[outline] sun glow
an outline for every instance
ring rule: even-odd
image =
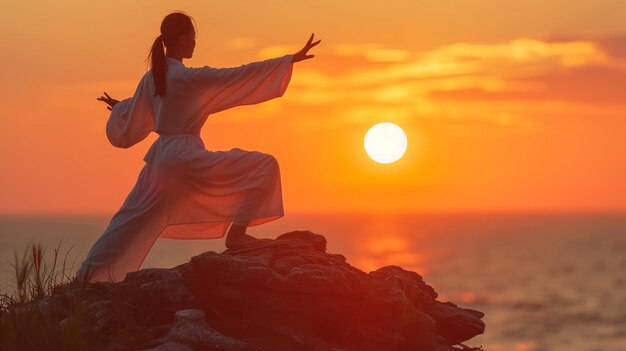
[[[367,132],[364,139],[364,145],[367,155],[373,160],[382,164],[389,164],[397,161],[405,154],[407,147],[407,140],[406,135],[402,129],[398,125],[388,122],[381,122],[371,127]]]

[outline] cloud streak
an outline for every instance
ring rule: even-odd
[[[338,45],[320,52],[314,66],[297,68],[288,97],[289,104],[319,111],[318,122],[299,124],[323,126],[325,119],[334,121],[327,125],[336,127],[339,120],[348,124],[370,122],[382,115],[392,115],[405,120],[432,119],[457,123],[480,121],[488,124],[535,130],[539,123],[524,115],[524,108],[535,109],[546,102],[555,101],[573,110],[580,105],[626,105],[626,92],[621,87],[626,77],[626,52],[621,45],[626,43],[624,35],[597,39],[580,38],[554,39],[521,38],[499,43],[456,43],[435,48],[429,51],[415,52],[385,47],[375,43]],[[491,108],[477,109],[476,104],[482,102],[499,103]]]

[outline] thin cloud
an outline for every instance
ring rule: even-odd
[[[614,34],[596,38],[581,36],[583,35],[558,35],[549,37],[545,39],[546,42],[553,43],[579,41],[584,41],[593,43],[610,57],[614,59],[622,60],[626,60],[626,34]]]
[[[410,52],[406,50],[385,48],[381,45],[376,43],[367,43],[365,44],[343,44],[335,46],[333,49],[334,54],[341,56],[362,56],[371,62],[404,62],[410,59]]]
[[[517,90],[505,89],[501,91],[489,91],[477,87],[454,90],[440,91],[430,91],[430,97],[449,100],[483,100],[487,101],[500,100],[532,101],[545,100],[553,100],[564,101],[577,104],[582,103],[597,104],[601,105],[608,104],[624,105],[626,101],[626,91],[623,87],[626,80],[626,71],[612,67],[596,66],[583,66],[543,74],[531,77],[520,78],[517,80],[543,87],[539,90]]]
[[[625,71],[594,41],[571,40],[566,42],[546,42],[536,39],[522,38],[503,43],[487,44],[458,43],[440,47],[430,51],[414,53],[412,60],[404,62],[389,62],[374,69],[364,67],[357,71],[337,72],[336,67],[331,68],[332,74],[327,71],[328,64],[335,65],[337,57],[359,57],[371,60],[370,54],[372,50],[390,50],[375,44],[351,45],[341,45],[322,55],[315,71],[310,70],[295,78],[299,89],[306,90],[307,94],[299,93],[292,100],[310,104],[310,96],[316,96],[316,100],[322,102],[372,99],[382,104],[425,97],[438,98],[461,99],[465,96],[472,99],[508,98],[525,100],[546,99],[563,99],[573,102],[618,102],[623,99],[622,94],[614,91],[623,79]]]
[[[253,38],[249,37],[236,37],[229,39],[226,44],[226,45],[228,49],[237,50],[248,49],[253,47],[257,45],[257,40]]]

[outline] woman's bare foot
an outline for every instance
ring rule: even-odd
[[[225,247],[230,249],[244,245],[254,244],[263,240],[251,236],[245,233],[237,232],[229,232],[226,238],[225,243]]]

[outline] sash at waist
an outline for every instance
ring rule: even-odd
[[[146,153],[144,157],[144,162],[151,162],[154,158],[158,150],[171,150],[167,152],[170,153],[173,147],[177,149],[176,154],[184,153],[190,151],[193,149],[206,149],[199,133],[157,133],[159,136]]]

